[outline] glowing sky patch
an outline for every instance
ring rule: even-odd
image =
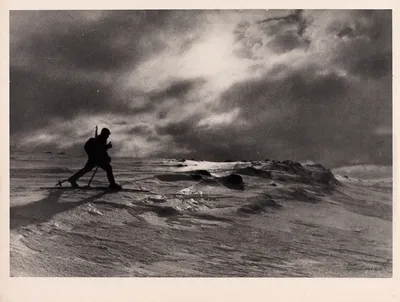
[[[183,156],[217,160],[246,157],[309,160],[331,164],[359,160],[374,163],[391,163],[392,71],[392,32],[390,11],[330,10],[268,10],[170,11],[19,11],[10,13],[10,115],[12,147],[35,150],[54,149],[82,153],[82,143],[93,131],[95,125],[112,129],[113,155],[148,157],[168,157]]]

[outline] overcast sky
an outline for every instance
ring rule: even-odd
[[[10,11],[10,131],[12,147],[27,150],[60,150],[78,154],[83,152],[82,145],[93,133],[95,125],[111,128],[112,155],[143,157],[178,157],[214,160],[237,159],[275,159],[310,160],[327,165],[339,163],[376,163],[391,164],[392,157],[392,11],[295,10],[197,11]]]

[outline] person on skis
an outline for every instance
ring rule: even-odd
[[[97,166],[101,168],[106,171],[108,180],[110,184],[108,188],[117,190],[122,188],[115,181],[111,164],[111,158],[108,154],[107,150],[113,147],[110,141],[107,145],[107,140],[111,133],[108,128],[103,128],[98,136],[90,138],[85,144],[84,148],[88,155],[88,159],[84,167],[67,179],[70,182],[71,186],[76,188],[79,187],[76,181]],[[96,132],[97,134],[97,127]]]

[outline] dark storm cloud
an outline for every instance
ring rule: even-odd
[[[391,12],[355,12],[346,24],[342,19],[339,27],[328,26],[325,36],[334,35],[341,39],[325,50],[324,62],[311,55],[309,62],[296,67],[283,63],[277,64],[266,73],[264,77],[235,83],[220,96],[222,112],[240,108],[239,119],[251,122],[245,128],[233,124],[207,131],[196,126],[198,120],[191,120],[168,126],[163,130],[173,137],[176,143],[186,146],[195,155],[221,160],[225,159],[264,158],[325,160],[327,165],[338,164],[354,159],[384,164],[391,164],[391,140],[375,133],[381,125],[391,125]],[[262,32],[273,37],[267,47],[272,47],[277,53],[284,53],[296,48],[303,48],[321,38],[306,31],[309,21],[299,22],[300,18],[290,16],[266,21]],[[249,51],[242,50],[243,57],[254,58],[252,48],[254,44],[262,44],[263,40],[256,35],[250,36],[250,24],[242,23],[235,30],[237,41],[242,41]]]
[[[118,126],[121,125],[128,125],[128,122],[126,121],[118,121],[113,123]]]
[[[353,29],[347,26],[342,29],[338,31],[337,36],[341,38],[344,37],[354,37],[354,33]]]
[[[305,106],[297,104],[291,93],[286,94],[282,91],[280,96],[276,90],[274,98],[275,103],[262,105],[250,104],[246,107],[242,107],[242,113],[251,124],[244,127],[235,122],[231,124],[209,130],[198,127],[199,118],[190,119],[158,128],[158,134],[171,136],[175,144],[186,147],[190,152],[180,156],[192,157],[200,159],[222,160],[263,159],[268,158],[302,160],[307,159],[319,161],[327,165],[339,164],[349,159],[360,158],[367,156],[376,163],[389,164],[391,158],[390,154],[391,146],[390,140],[371,134],[379,123],[386,122],[384,117],[375,107],[368,107],[367,103],[354,103],[345,93],[351,93],[352,97],[361,98],[363,93],[354,88],[346,88],[343,98],[333,99],[322,104],[316,103],[310,103]],[[253,89],[249,89],[247,95],[242,95],[242,100],[255,98],[262,99],[268,94],[261,87],[258,91],[259,95],[255,94]],[[369,151],[379,148],[379,153]],[[329,159],[325,158],[326,152],[330,153]],[[266,114],[271,108],[272,116]],[[327,76],[327,83],[332,80]],[[283,99],[277,100],[281,95]],[[229,106],[235,105],[229,102]]]
[[[267,44],[270,47],[276,52],[281,53],[287,52],[297,48],[304,48],[308,46],[310,42],[307,40],[303,38],[296,33],[288,31],[275,36],[275,38]]]
[[[250,156],[254,156],[257,151],[255,146],[248,146],[240,142],[245,136],[242,129],[240,127],[230,126],[219,128],[212,131],[209,131],[205,129],[198,128],[197,124],[200,119],[200,116],[194,116],[181,122],[172,122],[165,126],[157,127],[157,133],[161,136],[167,135],[172,137],[174,144],[186,147],[188,151],[180,154],[179,153],[175,156],[182,156],[186,158],[190,158],[214,160],[240,159],[244,159]],[[161,153],[159,154],[163,156],[165,154]]]
[[[113,100],[111,88],[101,84],[100,82],[87,82],[77,81],[71,78],[63,80],[50,78],[46,75],[16,67],[11,67],[10,72],[10,127],[11,133],[24,129],[26,130],[33,129],[44,126],[51,122],[50,117],[68,118],[72,118],[79,113],[94,113],[115,111],[120,112],[126,110],[122,105],[117,104],[111,107],[112,100]]]
[[[129,128],[126,132],[127,133],[131,135],[138,135],[146,137],[153,136],[155,133],[154,129],[149,126],[151,125],[145,124],[139,124]]]
[[[292,150],[301,148],[305,145],[319,143],[323,143],[326,137],[325,132],[335,131],[336,127],[339,127],[342,121],[341,110],[346,107],[347,95],[352,93],[352,89],[345,79],[334,73],[319,75],[316,68],[307,68],[289,72],[285,78],[274,78],[268,74],[260,80],[243,82],[234,85],[222,95],[222,105],[232,107],[238,106],[242,107],[241,116],[247,120],[253,120],[250,133],[259,141],[268,140],[272,142],[279,142]],[[274,153],[266,156],[279,156],[279,149],[274,149],[271,145],[270,151]],[[315,155],[310,148],[308,152],[309,156]],[[323,128],[318,125],[324,124]]]
[[[177,80],[171,83],[169,86],[162,90],[151,92],[149,93],[151,101],[155,102],[171,98],[181,98],[185,96],[192,91],[201,87],[201,85],[205,83],[205,80],[202,78],[196,78],[194,79],[189,79]]]
[[[382,47],[386,48],[390,46],[387,43],[391,41],[392,27],[392,11],[388,10],[355,10],[353,11],[341,11],[346,12],[352,17],[345,22],[342,20],[334,20],[328,27],[328,32],[334,32],[340,37],[353,37],[365,36],[376,42],[376,41],[387,42],[381,45]]]
[[[257,22],[263,26],[263,30],[268,34],[273,36],[274,35],[281,33],[289,28],[291,28],[294,34],[298,37],[302,36],[306,28],[308,23],[306,19],[304,18],[303,14],[303,10],[299,9],[289,14],[280,17],[276,17],[268,18],[264,20]]]
[[[18,49],[10,52],[12,62],[23,54],[36,60],[57,59],[56,64],[60,67],[76,68],[91,71],[111,71],[125,67],[131,67],[164,49],[168,45],[156,34],[162,29],[172,34],[183,32],[195,26],[196,22],[195,17],[189,22],[187,13],[184,18],[179,18],[179,13],[167,11],[113,11],[105,13],[104,17],[100,18],[89,23],[80,20],[81,12],[63,11],[64,15],[70,16],[71,20],[77,19],[77,22],[70,21],[66,23],[57,19],[58,12],[47,11],[39,13],[37,22],[41,22],[40,18],[47,20],[53,20],[48,22],[51,29],[47,28],[45,32],[39,31],[33,33],[18,44]],[[11,12],[11,15],[17,14],[13,17],[25,18],[32,12]],[[32,24],[33,29],[36,24]]]
[[[321,75],[318,74],[318,69],[314,66],[308,66],[305,68],[294,70],[288,66],[278,66],[278,72],[285,72],[285,77],[273,77],[270,72],[260,79],[245,81],[240,83],[236,83],[221,95],[222,105],[232,107],[239,106],[246,118],[250,118],[258,112],[268,111],[270,109],[278,109],[282,112],[285,112],[282,107],[286,106],[286,110],[290,111],[299,106],[304,106],[307,108],[313,105],[324,105],[332,103],[332,100],[339,100],[349,93],[349,88],[346,79],[333,72]],[[272,75],[276,72],[273,68]]]
[[[187,136],[190,137],[194,135],[196,133],[197,129],[198,128],[194,126],[200,121],[201,117],[199,116],[193,116],[189,118],[188,118],[183,121],[179,122],[176,122],[172,121],[166,125],[156,127],[156,130],[158,134],[163,135],[170,135],[174,137],[182,136],[183,137]]]
[[[237,49],[237,54],[242,57],[250,58],[254,57],[253,52],[254,48],[269,48],[278,53],[284,53],[299,48],[307,48],[311,41],[303,35],[309,22],[303,15],[303,10],[294,10],[294,12],[286,12],[283,16],[267,18],[254,24],[247,22],[243,22],[237,25],[234,32],[237,41],[243,45],[238,51]],[[262,33],[257,37],[251,37],[251,33],[255,28]],[[267,43],[265,40],[267,37],[271,39]]]
[[[353,74],[367,78],[379,78],[384,77],[392,73],[392,15],[391,11],[384,10],[380,11],[358,11],[352,12],[354,19],[351,20],[350,24],[334,23],[327,29],[344,40],[339,43],[333,63],[340,65]]]
[[[262,79],[235,84],[222,95],[222,105],[228,108],[241,107],[241,118],[253,121],[248,132],[258,143],[258,147],[264,156],[276,158],[283,156],[299,159],[309,158],[315,160],[321,158],[328,151],[338,156],[331,156],[331,164],[344,156],[342,148],[349,152],[349,158],[356,158],[364,153],[377,162],[389,164],[391,159],[388,155],[391,149],[391,142],[373,135],[374,131],[379,125],[386,124],[391,118],[391,98],[390,79],[386,80],[387,84],[368,87],[362,82],[352,82],[348,77],[339,75],[333,72],[320,74],[317,68],[307,68],[294,71],[280,67],[286,73],[286,77],[274,78],[268,74]],[[384,156],[369,151],[378,145]],[[254,156],[258,156],[254,149],[249,152]],[[262,147],[264,141],[271,142]],[[225,140],[222,136],[221,142]]]
[[[381,78],[386,76],[392,72],[392,52],[383,52],[378,54],[372,54],[365,58],[356,61],[351,67],[351,71],[356,74],[363,75],[367,74],[373,77],[377,78]]]
[[[202,87],[202,86],[206,81],[202,78],[196,78],[192,79],[180,79],[172,81],[167,87],[149,92],[143,95],[145,99],[144,103],[135,107],[131,109],[131,112],[135,114],[153,113],[157,113],[158,118],[162,119],[166,117],[170,111],[176,110],[180,106],[188,102],[188,97]]]
[[[392,73],[392,56],[391,43],[385,43],[387,44],[381,47],[379,41],[373,42],[366,39],[350,38],[350,40],[345,42],[344,44],[340,46],[340,51],[333,61],[336,64],[344,68],[352,74],[366,78],[380,78]],[[390,48],[385,47],[389,44]]]
[[[53,12],[25,13],[24,26],[11,25],[10,61],[11,65],[11,133],[21,129],[33,129],[48,124],[53,116],[68,120],[70,127],[75,127],[74,119],[83,112],[95,115],[111,112],[112,121],[105,121],[113,127],[116,141],[123,155],[179,156],[218,160],[233,159],[276,159],[313,160],[328,164],[353,160],[390,163],[391,157],[392,46],[391,11],[295,11],[272,13],[270,19],[260,15],[245,18],[237,12],[224,15],[195,11],[112,11],[89,15],[85,12],[57,13]],[[204,65],[196,64],[199,55],[204,57]],[[214,24],[205,26],[211,19]]]
[[[132,69],[143,61],[168,47],[171,39],[191,30],[199,25],[197,18],[202,12],[156,11],[104,11],[93,19],[93,11],[10,11],[10,105],[11,133],[25,129],[33,129],[47,125],[52,117],[74,118],[77,113],[91,114],[96,113],[130,112],[129,103],[135,101],[134,97],[121,97],[119,93],[115,93],[115,82],[124,70]],[[190,89],[190,82],[180,84],[176,83],[164,92],[165,96],[184,93]],[[192,36],[187,42],[182,35],[187,47],[194,41]],[[158,96],[162,98],[162,91]]]
[[[237,108],[241,109],[239,118],[251,122],[246,128],[233,124],[208,131],[197,127],[198,120],[194,119],[179,123],[172,124],[159,130],[160,134],[172,135],[176,143],[188,147],[193,156],[212,158],[217,160],[250,158],[290,158],[299,160],[304,159],[320,160],[325,158],[327,164],[338,164],[350,159],[364,160],[384,164],[391,164],[391,140],[374,134],[380,125],[391,124],[391,89],[390,68],[378,59],[382,53],[375,43],[380,43],[379,40],[369,40],[368,46],[376,51],[361,52],[360,41],[356,40],[355,48],[338,45],[341,52],[335,53],[333,67],[340,66],[349,74],[342,74],[334,69],[325,69],[314,63],[295,68],[289,65],[278,64],[261,78],[236,83],[221,95],[221,107],[227,111]],[[358,79],[353,79],[352,75],[362,76]],[[390,51],[386,56],[391,59]],[[349,55],[353,60],[346,60]],[[372,61],[377,63],[368,66]]]
[[[274,21],[279,21],[285,23],[298,23],[302,20],[302,16],[303,10],[301,9],[297,9],[290,13],[282,16],[274,17],[270,17],[260,21],[257,22],[260,23],[268,23]]]
[[[349,93],[348,83],[345,77],[339,75],[334,72],[329,72],[325,74],[321,75],[316,74],[316,70],[312,68],[308,68],[305,70],[299,70],[283,81],[282,87],[288,87],[290,93],[290,97],[293,102],[297,102],[302,105],[309,106],[313,104],[324,105],[329,102],[333,102],[341,99]]]

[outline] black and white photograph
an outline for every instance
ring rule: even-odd
[[[305,278],[393,278],[393,126],[392,122],[393,80],[392,9],[214,9],[37,10],[9,10],[9,277],[52,277]]]

